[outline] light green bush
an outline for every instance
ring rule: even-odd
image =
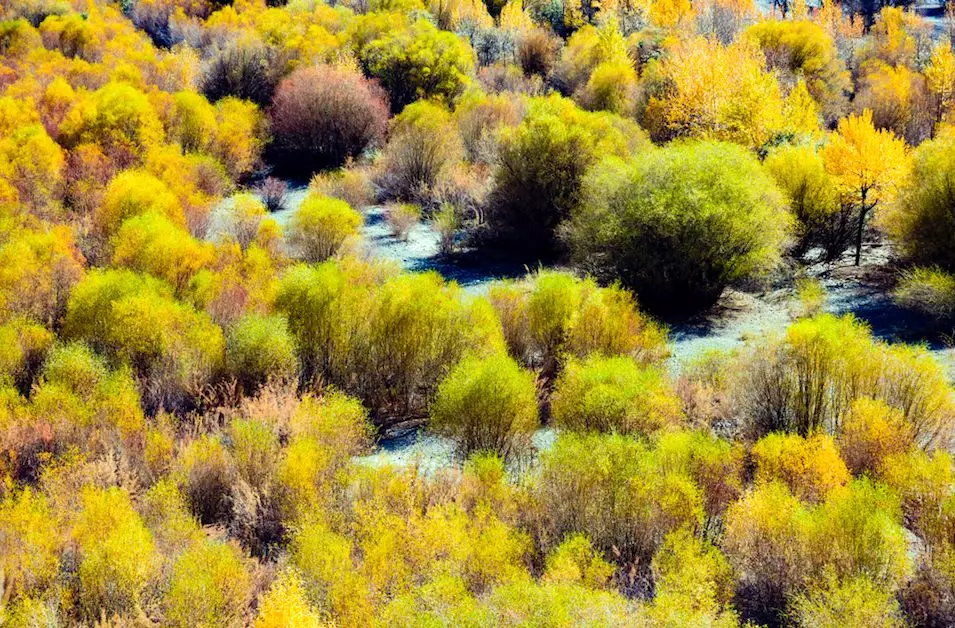
[[[893,299],[904,307],[919,311],[939,319],[951,318],[955,313],[955,276],[937,268],[915,267],[905,272],[893,292]]]
[[[570,360],[558,378],[551,399],[551,412],[556,426],[577,431],[619,432],[625,434],[646,435],[679,424],[682,414],[681,402],[664,374],[655,368],[642,368],[629,357],[606,358],[595,356],[582,361]]]
[[[684,469],[665,467],[662,460],[637,439],[621,435],[580,434],[562,433],[551,448],[542,453],[531,491],[537,508],[537,536],[545,550],[557,545],[570,533],[586,534],[598,549],[621,565],[630,565],[631,561],[650,560],[668,533],[684,528],[696,533],[705,521],[703,493]]]
[[[527,453],[530,437],[539,425],[536,382],[533,373],[524,370],[511,358],[503,353],[486,358],[466,357],[441,381],[430,410],[430,428],[455,440],[461,457],[466,457],[476,451],[484,450],[493,452],[507,460],[518,459]]]
[[[168,285],[153,278],[126,270],[103,270],[90,272],[74,289],[69,300],[64,325],[64,336],[68,339],[82,340],[117,363],[126,363],[145,379],[144,396],[149,407],[177,408],[188,405],[221,368],[225,344],[222,331],[206,314],[175,300]]]
[[[491,285],[488,296],[501,321],[509,351],[516,358],[530,367],[542,369],[545,374],[552,375],[559,369],[561,360],[568,356],[585,358],[593,354],[630,356],[642,364],[652,364],[662,360],[667,354],[665,330],[639,311],[631,294],[617,286],[601,288],[591,279],[578,279],[569,273],[554,271],[540,271],[520,281],[502,281]]]
[[[348,239],[357,235],[362,222],[362,216],[343,200],[318,195],[310,192],[302,202],[299,208],[290,221],[288,239],[290,246],[306,261],[311,263],[320,262],[334,255]]]
[[[237,320],[229,331],[226,343],[225,362],[227,371],[240,385],[243,391],[250,394],[271,379],[280,382],[294,382],[298,375],[297,346],[294,338],[289,331],[286,319],[280,315],[263,316],[256,314],[248,314]]]
[[[634,290],[644,305],[660,312],[683,314],[712,305],[731,282],[756,276],[778,264],[791,222],[782,194],[755,157],[738,145],[715,142],[694,142],[671,145],[659,150],[646,151],[629,163],[603,163],[588,181],[588,192],[564,231],[574,259],[584,270],[605,281],[617,281]]]
[[[890,345],[874,340],[865,324],[849,316],[839,318],[826,314],[798,321],[790,326],[783,338],[767,338],[757,343],[741,364],[730,366],[737,381],[733,384],[735,401],[757,435],[775,431],[794,431],[804,435],[820,429],[834,435],[840,433],[843,421],[853,402],[860,397],[872,397],[902,411],[906,421],[912,426],[916,442],[924,446],[944,441],[951,429],[953,411],[951,391],[942,368],[923,346]]]
[[[102,616],[132,612],[141,602],[146,588],[158,574],[159,560],[151,534],[133,507],[128,494],[119,488],[101,489],[87,487],[82,494],[82,509],[73,531],[80,552],[79,573],[79,595],[84,616],[94,621]]]
[[[439,30],[425,19],[420,19],[409,27],[394,29],[373,40],[361,49],[360,58],[367,74],[378,79],[389,94],[392,110],[397,112],[417,100],[442,100],[449,104],[468,82],[475,63],[474,52],[466,42],[455,34]]]
[[[252,595],[252,580],[239,550],[229,543],[208,540],[198,543],[179,557],[173,566],[168,589],[163,597],[164,621],[168,626],[210,628],[224,626],[237,626],[242,624]]]

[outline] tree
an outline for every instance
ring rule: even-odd
[[[933,128],[933,138],[939,124],[949,115],[955,102],[955,57],[950,44],[941,43],[934,48],[929,62],[923,71],[929,92],[934,96],[934,112],[935,124]]]
[[[755,158],[742,147],[726,143],[703,142],[679,144],[645,153],[630,163],[606,162],[588,181],[588,197],[574,212],[564,231],[575,263],[606,282],[618,281],[635,292],[646,307],[671,314],[688,313],[714,304],[729,283],[764,272],[778,262],[791,222],[779,189]]]
[[[696,38],[680,42],[673,51],[647,73],[644,79],[649,95],[642,119],[652,138],[659,141],[682,137],[720,140],[737,143],[758,150],[788,128],[790,122],[784,118],[783,97],[776,77],[765,69],[766,62],[759,49],[747,41],[741,41],[725,46],[714,40]]]
[[[827,170],[836,180],[846,201],[857,208],[855,255],[855,266],[861,263],[861,251],[867,218],[880,203],[885,203],[893,197],[907,166],[907,149],[903,140],[899,139],[890,131],[876,129],[873,125],[871,112],[866,110],[860,116],[852,115],[840,121],[836,130],[821,151]]]
[[[763,20],[747,29],[744,36],[757,44],[765,55],[767,66],[782,73],[785,78],[801,77],[829,123],[835,122],[843,113],[846,103],[845,93],[851,89],[851,80],[832,38],[819,24],[803,19],[790,20]]]

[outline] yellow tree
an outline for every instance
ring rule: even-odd
[[[948,43],[940,43],[933,50],[929,64],[923,70],[927,85],[935,101],[935,126],[943,120],[955,101],[955,55]],[[933,127],[933,137],[935,132]]]
[[[822,150],[822,154],[826,168],[835,179],[842,191],[844,202],[856,208],[857,222],[855,264],[860,265],[862,241],[867,218],[879,203],[891,198],[905,171],[908,156],[905,142],[894,135],[891,131],[876,129],[873,124],[871,111],[865,109],[860,116],[852,115],[840,121],[838,127]]]

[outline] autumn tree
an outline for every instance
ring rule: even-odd
[[[871,212],[881,203],[885,203],[893,197],[907,166],[908,155],[905,143],[890,131],[876,129],[873,125],[871,112],[865,110],[860,116],[852,115],[842,120],[821,151],[827,170],[835,179],[840,188],[845,202],[856,208],[856,223],[855,264],[859,265],[861,261],[861,251],[867,220]]]

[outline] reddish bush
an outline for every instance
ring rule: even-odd
[[[341,166],[349,158],[356,158],[369,146],[381,141],[387,126],[388,108],[384,91],[375,83],[364,78],[358,73],[343,67],[325,65],[298,69],[279,84],[271,110],[273,141],[271,147],[272,159],[283,168],[294,170],[314,170]]]

